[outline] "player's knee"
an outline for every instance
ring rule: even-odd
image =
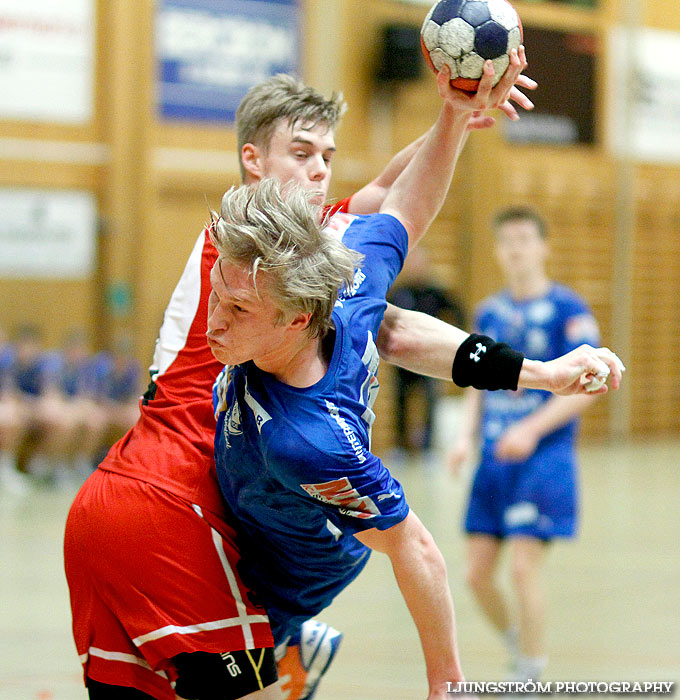
[[[257,649],[218,654],[205,652],[183,653],[173,658],[178,674],[175,691],[178,696],[187,700],[238,700],[274,685],[278,679],[273,649]]]
[[[475,592],[484,590],[492,585],[494,572],[492,568],[485,566],[481,566],[479,563],[475,562],[468,565],[465,572],[465,580],[468,587]]]
[[[534,562],[524,557],[514,557],[512,561],[510,569],[511,577],[516,588],[521,589],[525,588],[534,584],[538,577],[539,572]]]

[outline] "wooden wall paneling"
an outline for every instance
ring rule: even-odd
[[[658,435],[676,434],[680,428],[680,397],[677,391],[680,373],[673,351],[680,340],[680,240],[677,235],[680,228],[680,172],[674,168],[648,165],[636,167],[635,190],[637,213],[633,258],[632,285],[633,294],[632,313],[632,355],[629,362],[632,402],[641,409],[634,412],[632,423],[633,433],[639,435]]]
[[[109,156],[103,135],[104,67],[101,55],[105,36],[100,19],[104,3],[100,0],[96,4],[95,58],[93,89],[93,118],[87,123],[74,125],[20,120],[0,120],[0,186],[57,189],[77,189],[92,192],[97,199],[100,211],[106,206],[103,193]],[[73,280],[0,279],[0,297],[6,302],[1,305],[0,322],[9,333],[20,324],[35,323],[43,330],[45,342],[50,346],[60,345],[66,330],[76,326],[84,328],[98,345],[101,341],[98,319],[99,297],[99,271],[87,279]]]

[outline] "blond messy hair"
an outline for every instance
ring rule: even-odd
[[[316,90],[307,86],[296,77],[286,74],[278,74],[252,87],[241,102],[236,112],[236,124],[238,151],[239,155],[246,143],[253,143],[268,152],[271,138],[278,124],[284,121],[289,123],[292,130],[298,124],[313,126],[324,124],[333,132],[347,109],[346,104],[341,93],[334,92],[328,99]],[[246,175],[242,161],[240,167],[242,180]]]
[[[213,212],[212,236],[214,244],[222,260],[249,271],[257,293],[257,277],[260,272],[266,274],[269,293],[279,312],[277,322],[286,323],[299,313],[312,314],[306,331],[310,337],[320,337],[333,327],[331,314],[341,288],[352,286],[355,268],[363,257],[323,231],[320,206],[310,203],[311,194],[295,183],[282,184],[276,178],[267,178],[255,185],[244,185],[231,187],[223,197],[219,216]]]

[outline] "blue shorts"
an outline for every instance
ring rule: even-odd
[[[466,532],[472,534],[488,534],[499,538],[524,535],[548,541],[554,537],[573,537],[576,533],[578,517],[578,504],[576,466],[573,451],[563,446],[546,449],[540,447],[528,460],[521,462],[500,461],[488,454],[483,454],[472,484],[464,526]]]

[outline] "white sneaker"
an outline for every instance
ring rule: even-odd
[[[281,681],[284,700],[312,700],[321,679],[328,669],[339,647],[343,634],[323,622],[308,619],[302,626],[300,645],[288,647],[284,656],[278,663],[279,677]]]

